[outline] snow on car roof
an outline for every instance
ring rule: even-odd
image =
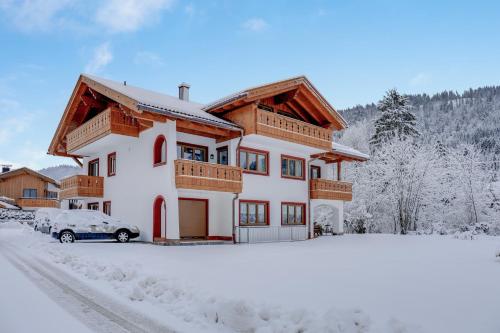
[[[36,210],[35,215],[46,214],[50,216],[52,218],[54,218],[63,211],[62,209],[58,208],[40,208]]]
[[[62,211],[60,215],[57,216],[57,221],[71,224],[86,223],[90,219],[97,219],[110,221],[115,222],[120,222],[120,220],[105,214],[101,211],[81,209],[76,209],[72,210],[66,210]]]

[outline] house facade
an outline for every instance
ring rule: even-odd
[[[179,96],[175,97],[88,75],[81,74],[49,148],[49,154],[71,157],[82,166],[82,174],[62,180],[60,197],[64,208],[70,200],[83,200],[85,208],[99,210],[140,227],[142,240],[153,241],[188,239],[231,240],[242,242],[298,240],[313,237],[313,222],[331,225],[335,233],[343,233],[343,203],[352,199],[352,184],[342,181],[342,163],[367,160],[367,155],[333,142],[333,132],[347,127],[345,121],[306,78],[302,76],[244,90],[206,105],[189,102],[189,85],[179,85]]]
[[[23,209],[28,210],[45,207],[59,208],[59,203],[58,198],[59,184],[53,179],[28,168],[25,167],[12,170],[3,167],[0,176],[0,201],[8,203],[5,207],[10,207],[11,204],[18,206]]]

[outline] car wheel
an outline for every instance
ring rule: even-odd
[[[59,239],[61,243],[73,243],[75,240],[74,234],[72,232],[68,231],[63,231],[60,235]]]
[[[118,232],[116,236],[117,241],[121,243],[125,243],[129,241],[130,237],[128,231],[124,230],[122,230]]]

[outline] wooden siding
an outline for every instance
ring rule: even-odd
[[[35,198],[21,198],[17,200],[16,199],[16,204],[21,207],[23,208],[28,207],[41,207],[58,208],[60,207],[59,202],[57,199]]]
[[[177,188],[204,190],[213,191],[237,193],[242,193],[242,169],[238,167],[188,160],[175,160],[175,179]]]
[[[60,200],[74,198],[87,197],[102,198],[104,189],[104,181],[103,177],[96,176],[76,175],[71,177],[66,178],[61,181],[61,191],[59,195]]]
[[[249,105],[228,113],[225,118],[236,123],[245,129],[245,135],[253,134],[257,134],[299,144],[305,145],[316,148],[331,150],[332,146],[332,140],[333,130],[310,124],[296,119],[260,109],[253,105]]]
[[[42,197],[46,195],[47,186],[47,182],[39,178],[29,174],[21,174],[23,175],[18,175],[1,180],[0,181],[0,196],[8,197],[16,200],[23,197],[23,189],[37,189],[37,196]]]
[[[352,201],[352,183],[346,182],[323,179],[310,179],[310,195],[311,199],[320,199],[333,200]]]
[[[71,152],[97,140],[109,134],[117,134],[136,137],[139,137],[140,127],[139,123],[135,118],[126,115],[116,108],[112,107],[105,110],[67,134],[67,151]]]

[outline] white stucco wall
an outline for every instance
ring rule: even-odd
[[[103,201],[111,201],[112,216],[119,218],[126,222],[139,226],[141,233],[141,240],[152,241],[153,221],[153,202],[158,195],[165,197],[167,212],[167,237],[173,239],[179,239],[178,216],[178,198],[174,174],[174,161],[176,157],[176,133],[174,120],[165,123],[155,122],[154,127],[141,133],[139,138],[135,140],[124,140],[124,144],[120,140],[104,149],[98,154],[84,158],[84,172],[87,173],[88,161],[99,157],[99,175],[104,178],[104,195],[102,199],[97,200],[102,211]],[[161,134],[167,139],[167,163],[153,168],[153,148],[156,137]],[[116,176],[107,177],[107,155],[116,151]],[[94,200],[87,199],[86,203]]]
[[[99,202],[101,212],[105,201],[111,201],[112,216],[118,217],[125,222],[139,226],[142,240],[152,241],[153,221],[153,202],[158,195],[165,197],[167,209],[167,239],[179,239],[178,210],[178,197],[209,199],[209,236],[231,236],[233,231],[232,212],[233,193],[175,189],[174,161],[177,157],[176,142],[183,142],[207,146],[209,162],[215,163],[217,157],[216,148],[227,145],[229,149],[229,157],[230,165],[236,165],[236,149],[239,139],[217,143],[214,139],[183,133],[176,133],[175,120],[164,123],[155,122],[154,127],[142,132],[138,139],[114,135],[108,136],[85,148],[88,151],[95,150],[100,152],[84,158],[84,168],[83,173],[87,174],[88,161],[99,157],[100,176],[104,177],[104,197],[100,199],[87,199],[86,202]],[[243,174],[243,192],[239,195],[240,199],[269,201],[270,226],[281,227],[281,202],[297,202],[306,204],[306,217],[308,225],[308,186],[309,172],[306,170],[306,180],[285,179],[281,177],[281,154],[303,158],[307,161],[310,155],[320,150],[262,136],[252,135],[244,137],[240,146],[269,151],[269,176]],[[155,139],[161,134],[167,138],[167,164],[153,168],[153,147]],[[116,176],[107,177],[107,155],[116,151]],[[332,166],[319,161],[315,161],[311,164],[320,166],[323,178],[332,175]],[[343,203],[324,200],[314,200],[312,209],[323,201],[337,207],[339,214],[343,213]],[[237,201],[235,212],[235,223],[239,225],[239,204]],[[342,233],[342,223],[339,223],[336,232]],[[162,221],[162,237],[165,234]]]

